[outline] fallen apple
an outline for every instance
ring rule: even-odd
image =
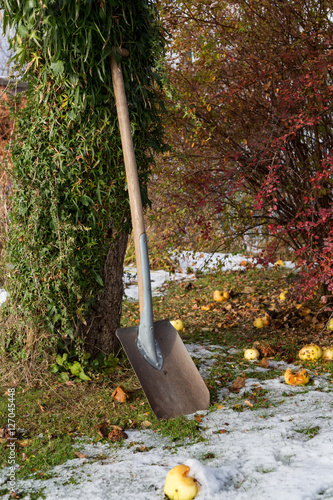
[[[286,373],[285,371],[284,378],[285,382],[289,385],[304,385],[308,383],[310,379],[310,377],[308,373],[305,369],[301,369],[300,371],[295,373],[289,368],[287,368]]]
[[[195,497],[198,492],[200,488],[200,484],[193,478],[187,475],[191,468],[183,464],[175,467],[168,472],[165,483],[164,490],[165,495],[171,500],[191,500]]]
[[[244,352],[244,358],[248,360],[258,360],[260,355],[259,351],[255,348],[250,348],[252,349],[245,349]]]
[[[284,267],[284,262],[281,260],[277,260],[279,261],[276,261],[275,265],[277,266]]]
[[[326,361],[333,361],[333,346],[322,347],[322,359]]]
[[[266,315],[262,318],[263,324],[265,326],[266,326],[270,325],[270,321],[271,319],[269,315],[268,314],[264,314]]]
[[[218,302],[224,302],[228,299],[226,297],[225,299],[223,292],[219,291],[220,290],[215,290],[213,294],[213,300],[217,301]]]
[[[171,324],[178,332],[184,329],[184,327],[183,322],[179,319],[175,320],[170,321]]]
[[[299,352],[299,357],[301,360],[312,361],[316,361],[321,358],[322,354],[322,352],[321,348],[317,345],[313,344],[308,344],[310,345],[305,345]]]
[[[262,328],[266,325],[264,325],[263,318],[259,317],[258,317],[254,319],[253,324],[256,328]]]

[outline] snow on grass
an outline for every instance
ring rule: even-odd
[[[243,388],[237,393],[230,392],[229,387],[221,387],[219,403],[209,411],[200,412],[202,441],[192,442],[174,442],[149,429],[125,430],[129,438],[121,444],[109,444],[80,439],[76,440],[74,448],[87,455],[86,459],[74,459],[55,467],[42,480],[33,474],[31,479],[17,481],[16,490],[21,498],[45,498],[49,500],[117,500],[164,500],[163,490],[166,475],[172,467],[185,462],[190,468],[190,474],[200,482],[201,487],[196,500],[312,500],[333,498],[333,384],[329,376],[312,373],[311,384],[304,387],[293,387],[285,384],[283,374],[288,365],[284,362],[271,360],[268,368],[264,368],[255,362],[250,362],[247,367],[242,369],[248,377]],[[216,361],[238,350],[220,346],[191,344],[186,347],[198,363],[201,374],[206,377]],[[248,391],[265,390],[271,406],[263,407],[251,407],[246,400]],[[152,273],[154,291],[170,276],[163,271]],[[0,470],[0,492],[8,488],[8,468]],[[181,269],[200,265],[193,255],[180,262]],[[126,296],[137,298],[136,285],[126,288]],[[274,378],[260,376],[270,374],[271,369],[278,373]],[[236,259],[226,265],[235,269],[238,264]],[[178,273],[173,279],[184,277],[184,273]],[[4,493],[2,498],[9,499],[11,493]]]
[[[179,272],[172,273],[162,270],[151,270],[152,295],[161,295],[161,288],[166,281],[175,280],[193,279],[197,270],[204,271],[215,268],[221,269],[225,271],[230,270],[234,270],[245,269],[239,264],[245,260],[250,263],[255,262],[255,258],[245,258],[241,255],[236,255],[220,253],[216,253],[212,254],[206,253],[183,251],[174,255],[174,260],[178,267]],[[136,279],[136,268],[133,266],[127,266],[124,273],[125,295],[127,299],[138,300],[138,295]],[[290,261],[285,261],[283,266],[289,269],[294,269],[294,264]]]
[[[175,442],[151,430],[125,430],[129,437],[121,445],[100,443],[82,439],[77,440],[73,448],[87,455],[88,459],[75,459],[53,468],[46,479],[17,480],[17,492],[25,499],[39,491],[48,500],[58,499],[113,500],[124,498],[128,500],[162,500],[164,484],[167,473],[174,466],[184,463],[190,467],[190,474],[200,482],[201,488],[196,500],[247,500],[251,498],[261,500],[309,500],[333,498],[333,386],[329,377],[313,374],[312,384],[304,387],[287,386],[282,379],[287,363],[272,361],[269,368],[265,369],[254,363],[248,363],[251,376],[239,393],[231,393],[227,388],[222,392],[220,404],[210,411],[200,412],[202,442]],[[201,346],[194,344],[189,346],[189,350],[200,362],[200,370],[209,370],[217,355],[230,354],[230,349],[218,346]],[[270,407],[252,409],[245,404],[246,391],[261,388],[269,393]],[[279,369],[281,375],[271,379],[256,379],[252,373]],[[6,487],[6,468],[0,472],[0,491]],[[3,498],[11,498],[5,494]]]

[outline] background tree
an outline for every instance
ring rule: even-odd
[[[192,1],[171,2],[162,0],[162,20],[169,33],[169,85],[167,92],[173,116],[169,129],[174,154],[165,159],[161,172],[167,167],[173,172],[175,161],[179,166],[177,195],[190,210],[189,214],[196,214],[196,207],[206,206],[212,218],[223,222],[223,233],[233,241],[236,233],[257,230],[276,239],[266,256],[272,259],[277,240],[293,250],[298,263],[307,275],[303,290],[314,290],[320,283],[332,288],[332,179],[333,120],[332,103],[333,86],[332,77],[333,50],[331,1],[297,0],[277,2],[242,0],[236,2]],[[182,198],[181,189],[186,186],[187,199]]]
[[[159,77],[154,68],[163,48],[163,40],[152,1],[144,0],[107,0],[99,2],[55,0],[22,2],[8,0],[0,3],[4,11],[4,29],[9,25],[16,32],[11,41],[20,65],[24,67],[24,78],[28,83],[26,106],[16,116],[15,139],[12,149],[13,169],[13,192],[8,252],[9,271],[6,284],[10,297],[7,307],[7,329],[4,341],[7,349],[25,356],[29,349],[22,352],[22,346],[29,347],[38,341],[41,334],[62,347],[75,339],[83,339],[87,351],[110,353],[115,349],[115,330],[119,327],[123,289],[122,279],[124,254],[131,225],[123,159],[110,71],[111,47],[124,46],[130,50],[130,57],[122,61],[144,206],[147,202],[147,182],[152,162],[152,153],[161,147],[161,128],[157,104],[156,83]],[[22,322],[10,323],[10,318],[19,312]]]

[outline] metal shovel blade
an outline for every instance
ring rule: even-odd
[[[137,346],[137,339],[138,331],[137,327],[122,328],[117,330],[117,335],[137,376],[152,410],[159,419],[169,419],[181,415],[187,415],[208,408],[210,401],[209,392],[191,357],[181,339],[178,333],[168,320],[154,322],[154,335],[163,355],[163,366],[161,370],[156,369],[144,359]]]

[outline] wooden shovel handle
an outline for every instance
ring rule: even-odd
[[[111,55],[111,68],[113,85],[116,101],[116,106],[119,124],[127,181],[130,203],[134,239],[138,284],[140,311],[142,315],[144,305],[142,271],[142,267],[140,251],[140,236],[145,232],[145,228],[140,187],[139,183],[133,142],[126,95],[121,66],[116,63],[115,56]],[[123,54],[117,49],[121,55],[128,55],[126,48]]]

